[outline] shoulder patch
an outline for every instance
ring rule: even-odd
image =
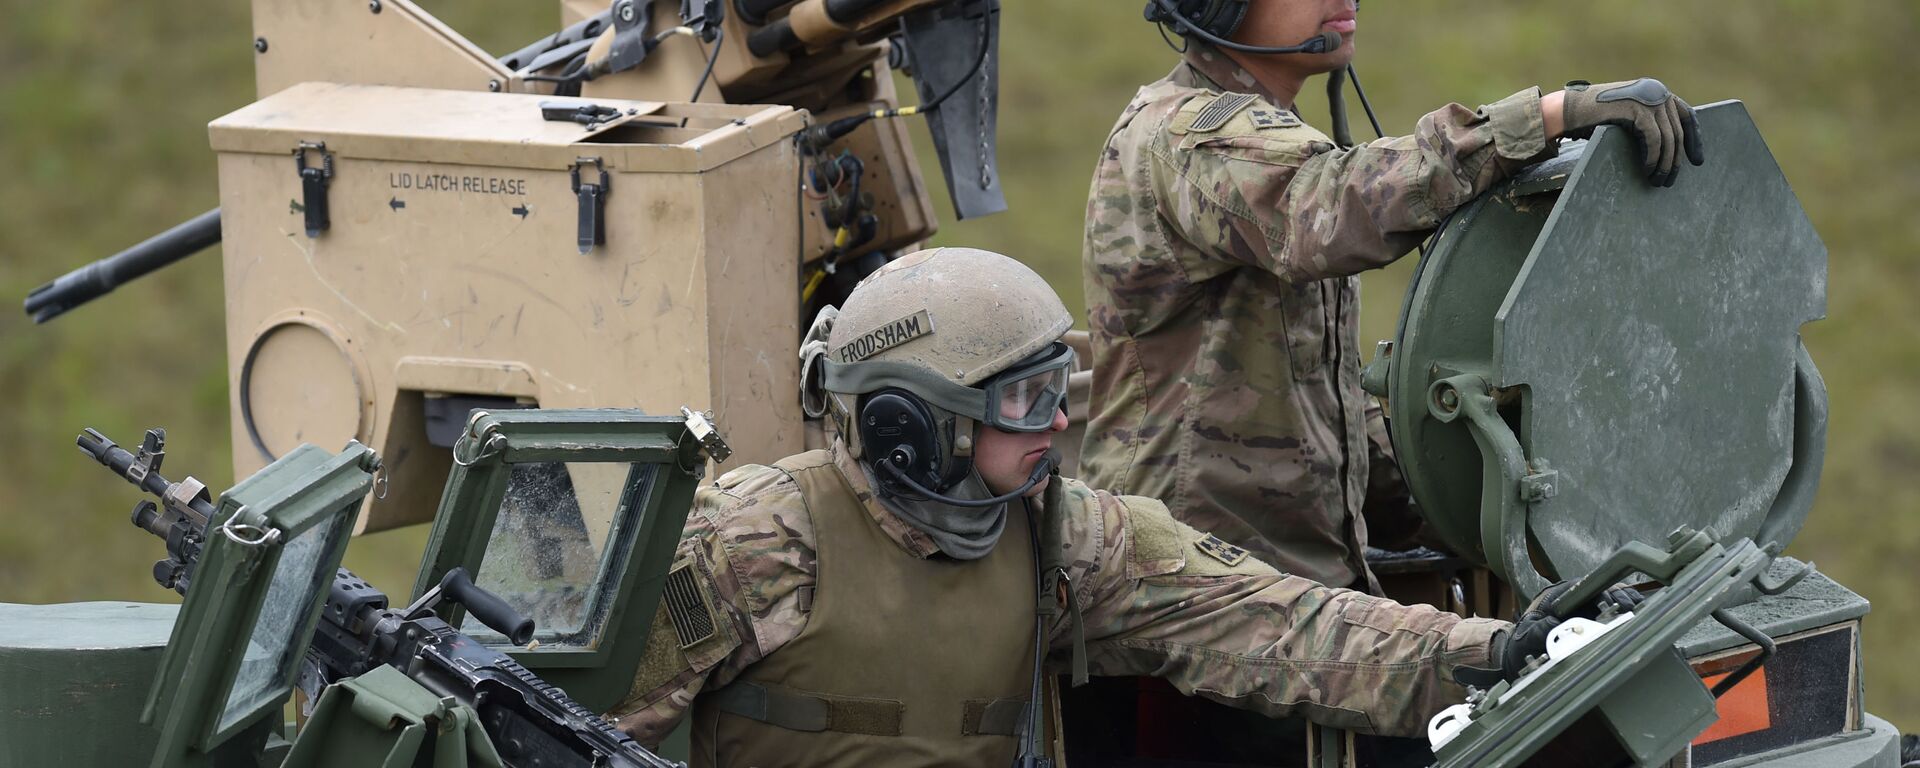
[[[1235,115],[1259,99],[1256,95],[1241,93],[1227,93],[1215,98],[1201,108],[1188,127],[1189,131],[1197,133],[1213,132],[1221,128]]]
[[[683,542],[680,558],[671,570],[648,631],[647,641],[626,700],[612,710],[619,712],[629,711],[663,688],[704,673],[726,658],[741,642],[711,587],[712,569],[696,549],[689,551]]]
[[[1119,500],[1127,513],[1124,522],[1127,537],[1126,552],[1126,573],[1129,578],[1141,578],[1179,572],[1185,565],[1184,543],[1190,530],[1175,520],[1161,502],[1147,497],[1120,496]]]
[[[692,569],[692,561],[690,560],[668,573],[661,598],[665,603],[681,650],[686,649],[713,636],[717,630],[714,613],[696,582]]]
[[[1277,109],[1259,108],[1248,112],[1249,117],[1255,128],[1259,129],[1299,127],[1303,122],[1290,111]]]
[[[1248,550],[1229,543],[1212,534],[1208,534],[1195,542],[1195,546],[1204,554],[1216,560],[1229,567],[1237,566],[1248,557]]]

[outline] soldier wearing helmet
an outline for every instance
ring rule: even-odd
[[[1452,211],[1525,166],[1555,155],[1559,136],[1585,136],[1601,123],[1626,127],[1641,144],[1651,183],[1670,186],[1684,156],[1697,166],[1704,158],[1690,107],[1654,79],[1587,86],[1546,94],[1532,87],[1475,110],[1452,104],[1422,117],[1412,134],[1342,148],[1292,110],[1307,77],[1347,70],[1356,49],[1356,0],[1148,0],[1147,17],[1185,40],[1184,55],[1168,76],[1141,89],[1112,128],[1092,180],[1085,233],[1084,272],[1094,371],[1081,471],[1093,486],[1161,498],[1177,518],[1250,550],[1279,569],[1327,584],[1377,590],[1364,561],[1368,488],[1391,489],[1383,425],[1359,385],[1358,273],[1388,264],[1408,252]]]
[[[1048,448],[1066,423],[1063,405],[1074,353],[1059,341],[1071,318],[1047,284],[1023,264],[983,250],[948,248],[909,254],[866,277],[837,312],[824,310],[803,344],[805,406],[839,426],[831,448],[729,472],[696,496],[632,696],[614,711],[620,726],[648,745],[690,717],[695,765],[1001,765],[1038,749],[1036,700],[1042,666],[1074,676],[1148,674],[1164,677],[1182,691],[1274,716],[1294,715],[1367,732],[1415,734],[1437,710],[1465,695],[1452,678],[1460,668],[1503,669],[1544,643],[1503,623],[1412,607],[1282,574],[1241,549],[1175,520],[1158,500],[1112,494],[1055,474]]]

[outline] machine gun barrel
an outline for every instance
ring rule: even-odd
[[[24,308],[36,323],[43,323],[111,291],[118,286],[185,258],[221,241],[221,210],[215,208],[171,228],[119,253],[93,262],[32,290],[25,299]]]

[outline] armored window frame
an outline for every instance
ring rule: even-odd
[[[625,464],[631,466],[623,496],[631,508],[614,520],[603,550],[625,552],[604,583],[606,606],[600,641],[591,648],[528,648],[510,645],[497,637],[490,644],[565,691],[587,708],[603,712],[624,697],[640,658],[697,484],[705,470],[705,458],[682,418],[649,416],[632,409],[476,411],[453,449],[455,459],[414,588],[417,597],[454,567],[465,567],[479,579],[514,465],[545,462]],[[446,621],[459,627],[466,613],[456,606],[440,611]],[[643,491],[638,492],[632,483],[642,466],[654,467]]]
[[[338,569],[362,501],[372,486],[373,451],[352,441],[336,455],[306,443],[223,494],[208,525],[206,540],[142,714],[142,721],[161,731],[154,765],[179,765],[195,753],[213,753],[250,728],[279,729],[277,717],[291,693],[294,677],[310,643],[330,582]],[[238,711],[228,713],[228,705],[246,656],[245,647],[255,633],[287,545],[323,525],[318,555],[301,576],[310,579],[304,607],[293,610],[284,653],[264,688]]]

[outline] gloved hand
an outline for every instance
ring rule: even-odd
[[[1458,683],[1483,688],[1489,687],[1502,680],[1514,680],[1521,676],[1529,657],[1545,655],[1548,636],[1563,620],[1551,613],[1562,596],[1571,589],[1575,582],[1561,581],[1543,589],[1515,620],[1512,627],[1494,637],[1491,668],[1456,667],[1454,677]],[[1622,612],[1635,610],[1646,598],[1633,587],[1613,586],[1604,592],[1603,601],[1614,603]],[[1592,604],[1581,606],[1571,616],[1593,619],[1599,615],[1599,600]]]
[[[1565,135],[1575,138],[1586,138],[1598,125],[1609,124],[1626,128],[1635,134],[1644,152],[1643,167],[1653,185],[1665,187],[1672,185],[1678,172],[1679,155],[1682,151],[1695,167],[1704,163],[1704,149],[1692,108],[1659,81],[1651,78],[1641,78],[1637,80],[1598,84],[1574,81],[1566,85],[1563,110]]]

